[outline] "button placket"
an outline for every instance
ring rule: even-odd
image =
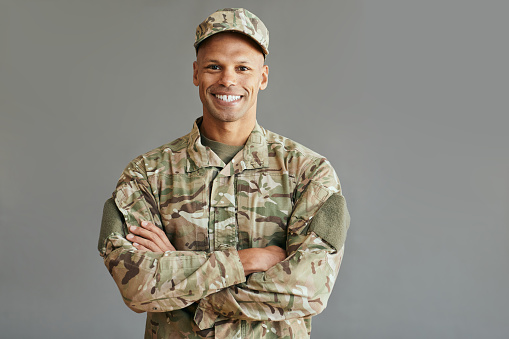
[[[226,176],[219,174],[213,182],[211,189],[211,210],[213,211],[214,223],[214,244],[215,250],[222,250],[231,247],[236,247],[237,239],[236,210],[235,183],[235,176]]]

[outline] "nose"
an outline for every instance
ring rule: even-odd
[[[226,87],[230,87],[231,86],[236,85],[237,77],[236,73],[234,69],[224,69],[221,75],[219,83],[222,85]]]

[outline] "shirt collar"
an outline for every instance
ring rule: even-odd
[[[194,123],[192,130],[188,135],[187,160],[186,172],[192,172],[204,167],[214,166],[224,168],[221,172],[237,173],[247,169],[263,168],[268,166],[268,152],[266,136],[266,131],[256,122],[255,126],[252,131],[243,149],[233,158],[231,162],[225,165],[214,152],[202,145],[199,128],[203,117],[199,117]]]

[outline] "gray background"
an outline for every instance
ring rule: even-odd
[[[457,0],[290,1],[48,0],[0,0],[0,160],[0,266],[0,326],[2,338],[141,338],[145,319],[126,308],[96,249],[103,202],[110,195],[124,166],[135,156],[187,133],[202,109],[192,81],[194,27],[216,8],[243,6],[260,16],[271,30],[269,89],[260,94],[258,120],[263,126],[296,140],[327,156],[338,171],[353,219],[343,265],[327,310],[314,319],[313,338],[509,338],[509,218],[508,99],[509,89],[508,2]]]

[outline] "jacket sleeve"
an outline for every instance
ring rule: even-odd
[[[155,199],[152,194],[144,171],[131,164],[121,176],[114,194],[116,204],[113,208],[118,217],[107,217],[112,214],[106,211],[110,208],[107,201],[101,229],[101,238],[99,242],[99,249],[105,264],[118,287],[124,301],[128,307],[137,312],[164,312],[186,307],[208,295],[225,288],[245,281],[244,271],[236,249],[227,249],[210,253],[195,251],[170,251],[163,253],[156,253],[137,250],[125,237],[127,233],[127,226],[139,226],[142,220],[152,221],[156,226],[162,227]],[[124,223],[117,225],[120,219],[116,207],[123,216]]]
[[[217,321],[227,318],[261,321],[265,320],[276,321],[313,316],[321,312],[326,306],[340,267],[344,251],[344,243],[350,220],[345,200],[341,193],[339,183],[333,169],[325,161],[302,176],[307,178],[297,188],[297,200],[288,224],[287,237],[287,258],[266,271],[252,274],[245,283],[238,284],[202,299],[195,314],[195,321],[201,329],[210,328]]]

